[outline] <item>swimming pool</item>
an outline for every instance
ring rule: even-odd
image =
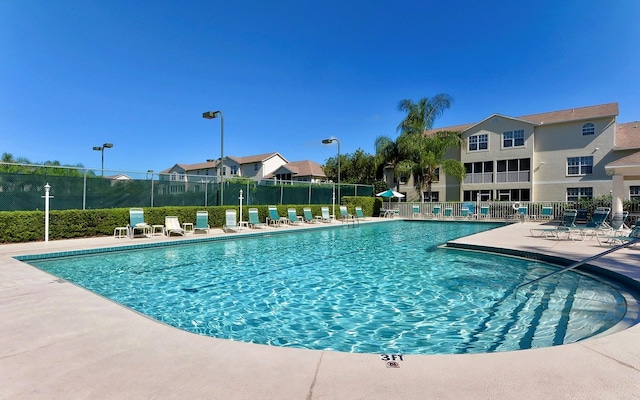
[[[81,256],[27,261],[32,265],[107,297],[158,320],[194,333],[241,341],[282,346],[353,352],[419,354],[452,354],[503,351],[550,346],[578,341],[605,331],[622,319],[626,310],[624,297],[612,287],[577,273],[561,274],[514,295],[514,287],[553,270],[552,266],[533,261],[478,253],[446,250],[436,247],[449,240],[499,226],[485,223],[428,223],[398,221],[338,229],[300,230],[285,234]]]

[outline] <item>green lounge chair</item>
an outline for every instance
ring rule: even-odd
[[[299,225],[303,224],[303,221],[298,218],[296,209],[294,208],[288,208],[287,211],[288,219],[288,223],[292,225]]]
[[[319,222],[319,218],[314,218],[310,207],[304,207],[303,209],[303,213],[304,221],[307,223],[317,223]]]
[[[349,210],[346,208],[348,207],[340,205],[342,206],[339,206],[340,212],[340,217],[342,222],[349,221],[353,220],[355,217],[347,211]]]
[[[610,212],[610,208],[606,207],[598,207],[594,212],[587,224],[583,226],[576,226],[572,228],[570,233],[573,235],[580,235],[581,239],[588,235],[591,235],[591,238],[599,233],[603,234],[605,230],[610,230],[610,226],[606,223],[606,219]]]
[[[443,217],[448,218],[452,218],[453,216],[453,208],[451,207],[446,207],[443,212]]]
[[[130,208],[130,221],[127,227],[127,231],[129,238],[133,238],[137,232],[143,236],[147,237],[151,237],[151,226],[146,223],[144,219],[144,210],[141,208]]]
[[[261,228],[266,228],[266,224],[262,222],[260,222],[259,217],[259,212],[257,208],[249,208],[248,212],[249,220],[249,225],[252,229]]]
[[[631,241],[636,242],[631,246],[635,246],[640,240],[640,223],[637,223],[631,231],[627,236],[621,235],[602,236],[602,241],[600,236],[596,236],[600,245],[606,244],[611,245],[620,244]]]
[[[276,206],[268,206],[269,215],[268,220],[268,225],[272,225],[276,227],[280,227],[283,223],[287,223],[288,219],[284,217],[280,217]]]
[[[363,213],[362,207],[357,206],[356,208],[355,206],[356,218],[364,220],[366,220],[366,219]]]
[[[541,212],[539,216],[539,218],[544,219],[549,219],[549,220],[553,219],[553,207],[551,206],[543,206]]]
[[[230,231],[238,232],[240,229],[237,222],[237,217],[236,210],[234,209],[227,209],[225,212],[225,225],[223,226],[223,230],[227,233]]]
[[[179,220],[177,216],[165,216],[165,236],[171,236],[171,234],[175,234],[183,236],[185,235],[185,231],[181,226]]]
[[[434,218],[435,219],[439,218],[441,207],[440,205],[437,205],[433,206],[432,210],[430,213],[426,213],[426,216],[429,216]]]
[[[480,210],[479,218],[489,218],[489,210],[490,210],[489,206],[482,206],[481,205]]]
[[[210,227],[209,223],[208,222],[208,212],[206,211],[197,211],[196,216],[196,222],[194,228],[194,233],[199,232],[197,231],[202,231],[207,234],[209,233]]]
[[[412,218],[420,217],[421,213],[420,212],[420,206],[418,205],[412,205]]]
[[[553,238],[560,239],[561,234],[566,234],[568,238],[571,238],[571,229],[575,227],[575,222],[577,214],[577,210],[573,209],[568,209],[564,211],[562,218],[557,226],[553,228],[534,228],[530,229],[531,236],[543,236],[549,238]],[[539,235],[534,234],[537,232]]]

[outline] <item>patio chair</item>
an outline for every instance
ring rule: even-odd
[[[468,218],[469,216],[469,210],[468,208],[463,206],[460,210],[460,214],[459,217],[462,218]]]
[[[553,207],[551,206],[543,206],[540,213],[539,218],[544,219],[549,219],[549,220],[553,219]]]
[[[229,209],[225,210],[225,223],[223,227],[224,232],[227,233],[230,231],[239,232],[240,228],[238,225],[237,221],[237,217],[236,210],[234,209]]]
[[[602,242],[600,236],[596,236],[600,245],[607,244],[611,245],[622,244],[626,242],[632,241],[636,242],[630,246],[634,246],[640,242],[640,223],[637,223],[628,235],[618,235],[602,236]]]
[[[421,213],[420,212],[420,206],[418,205],[412,205],[412,218],[419,217],[420,217]]]
[[[288,208],[287,212],[288,218],[288,223],[292,225],[299,225],[303,224],[303,221],[298,218],[297,212],[295,208]]]
[[[207,234],[209,233],[210,227],[209,223],[208,222],[208,211],[197,211],[196,216],[196,222],[194,228],[194,233],[199,232],[197,231],[202,231]]]
[[[439,218],[441,207],[440,205],[434,205],[430,213],[428,212],[424,214],[427,216],[429,216],[436,219]]]
[[[133,238],[137,232],[143,236],[147,237],[151,237],[151,226],[146,223],[144,219],[144,210],[141,208],[130,208],[130,221],[127,227],[127,233],[129,238]]]
[[[453,208],[451,207],[445,207],[444,211],[443,212],[443,217],[447,218],[451,218],[453,217],[452,212],[453,214]]]
[[[268,225],[272,225],[275,227],[279,227],[288,222],[288,218],[284,217],[280,217],[276,206],[268,206],[269,215],[268,220]]]
[[[339,205],[340,213],[340,217],[342,222],[347,221],[353,220],[355,217],[351,214],[348,211],[347,206],[345,206],[341,205],[340,207]]]
[[[535,216],[530,216],[528,213],[528,206],[526,205],[520,205],[517,207],[516,214],[513,216],[520,218],[523,222]]]
[[[177,216],[165,216],[165,235],[170,237],[172,233],[173,234],[177,234],[183,236],[184,236],[185,232],[181,226],[179,220]]]
[[[583,238],[590,234],[592,238],[593,236],[599,233],[603,234],[607,230],[611,230],[610,226],[606,223],[606,219],[610,212],[610,208],[606,207],[598,207],[594,212],[589,221],[583,226],[576,226],[572,228],[570,233],[579,235]]]
[[[549,238],[554,238],[559,239],[561,234],[566,234],[569,239],[571,236],[571,229],[575,227],[575,222],[577,214],[577,210],[573,209],[568,209],[564,211],[562,218],[559,222],[558,225],[552,228],[534,228],[530,229],[531,236],[536,236],[534,232],[539,232],[539,236],[543,236]]]
[[[249,208],[248,212],[249,220],[249,227],[253,229],[262,228],[266,228],[266,224],[262,222],[260,222],[259,216],[259,212],[257,208]]]
[[[626,224],[626,220],[629,214],[626,210],[621,212],[616,212],[612,217],[609,223],[612,233],[617,233],[629,231],[631,229]]]
[[[357,206],[356,208],[355,206],[356,218],[364,220],[366,220],[366,218],[363,213],[362,207]]]
[[[318,217],[314,217],[312,213],[312,211],[310,207],[304,207],[303,210],[303,218],[304,222],[309,223],[318,223],[320,218],[318,215]]]
[[[321,207],[321,221],[325,223],[330,223],[332,222],[331,217],[329,213],[329,208],[327,207]]]
[[[481,206],[480,208],[480,212],[478,216],[480,218],[489,218],[489,210],[490,210],[489,206]]]

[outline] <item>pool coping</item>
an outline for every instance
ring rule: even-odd
[[[74,285],[56,281],[54,277],[12,258],[34,253],[91,249],[123,243],[121,238],[88,239],[0,246],[0,399],[77,398],[180,398],[184,397],[242,399],[268,398],[287,399],[343,399],[434,398],[445,399],[548,398],[635,398],[640,390],[640,325],[614,334],[556,347],[501,353],[461,355],[406,356],[401,360],[385,360],[378,354],[357,354],[283,348],[243,343],[200,336],[161,324]],[[530,237],[528,230],[538,223],[524,222],[450,241],[456,243],[566,257],[574,262],[602,250],[595,241],[573,242]],[[640,282],[640,250],[624,249],[592,264]]]

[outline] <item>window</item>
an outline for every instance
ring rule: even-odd
[[[530,201],[530,189],[499,189],[497,195],[499,201]]]
[[[424,201],[427,202],[439,202],[439,192],[437,191],[431,191],[430,193],[426,192],[424,192]]]
[[[630,186],[630,199],[632,200],[639,201],[640,203],[640,186]]]
[[[518,147],[524,146],[524,130],[517,130],[511,131],[503,132],[503,148]]]
[[[567,201],[577,201],[581,199],[592,199],[593,195],[593,188],[589,187],[585,188],[567,188]]]
[[[466,174],[464,179],[464,183],[493,183],[493,162],[491,161],[484,162],[464,163]]]
[[[585,135],[594,135],[595,133],[595,125],[592,123],[585,123],[582,128],[582,134]]]
[[[474,135],[469,137],[468,144],[468,151],[488,150],[488,135],[486,134],[480,134],[478,135]]]
[[[232,166],[231,165],[230,170],[231,175],[237,175],[238,169],[238,167],[236,166]]]
[[[254,171],[258,171],[259,169],[259,165],[258,163],[254,163]]]
[[[530,182],[530,159],[526,158],[520,159],[498,160],[496,163],[497,169],[496,180],[498,183],[513,182]],[[522,198],[517,200],[523,200]]]
[[[567,175],[574,175],[572,176],[581,175],[585,175],[592,174],[593,166],[593,156],[587,156],[585,157],[569,157],[567,160]]]
[[[492,199],[492,190],[465,190],[463,193],[463,201],[488,201]]]

